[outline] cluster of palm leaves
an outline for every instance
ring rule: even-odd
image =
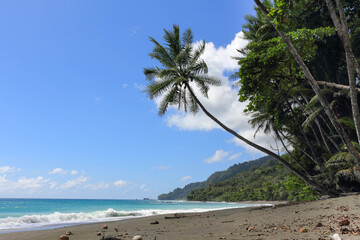
[[[207,75],[208,69],[204,60],[200,58],[205,49],[205,42],[203,41],[194,48],[192,31],[188,29],[180,36],[179,26],[174,25],[172,31],[164,30],[164,36],[165,46],[161,45],[158,41],[150,37],[150,41],[155,44],[153,51],[149,55],[160,62],[164,68],[145,68],[144,73],[149,82],[145,90],[151,99],[161,96],[161,102],[159,105],[159,115],[163,115],[167,110],[170,105],[174,105],[181,109],[195,113],[199,112],[199,102],[194,94],[192,89],[194,84],[198,88],[203,95],[207,98],[210,86],[217,86],[221,85],[221,81],[211,76]]]

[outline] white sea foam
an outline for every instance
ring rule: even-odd
[[[167,210],[153,209],[134,211],[118,211],[110,208],[104,211],[98,211],[87,213],[83,212],[75,213],[67,213],[55,212],[51,214],[37,215],[26,215],[19,217],[14,217],[0,218],[0,232],[13,231],[13,230],[38,228],[41,227],[50,228],[58,226],[73,225],[84,223],[96,222],[109,221],[113,221],[131,218],[149,216],[154,215],[167,214],[182,213],[199,212],[203,212],[215,210],[222,210],[218,208],[214,209],[205,209],[199,208],[189,209]]]
[[[84,223],[106,221],[112,221],[130,218],[164,214],[176,213],[180,212],[184,213],[189,212],[202,212],[211,210],[215,209],[206,209],[208,210],[200,209],[178,210],[164,210],[154,209],[134,211],[118,211],[110,208],[104,211],[98,211],[87,213],[82,212],[76,213],[67,213],[55,212],[51,214],[39,215],[26,215],[19,217],[14,217],[0,218],[0,231],[9,230],[21,229],[26,228],[35,228],[44,226],[57,225],[69,225]]]

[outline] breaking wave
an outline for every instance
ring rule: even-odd
[[[96,222],[109,221],[113,221],[131,218],[148,216],[155,215],[165,214],[195,212],[202,212],[214,210],[219,210],[219,208],[215,209],[202,209],[162,210],[154,209],[134,211],[118,211],[111,208],[104,211],[98,211],[87,213],[83,212],[75,213],[67,213],[55,212],[50,214],[38,215],[37,214],[31,215],[26,215],[19,217],[14,217],[0,218],[0,232],[8,230],[24,229],[44,227],[59,226],[76,225],[76,224]]]

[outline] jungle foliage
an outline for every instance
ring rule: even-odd
[[[183,188],[177,188],[170,192],[166,194],[162,194],[158,196],[158,200],[181,200],[186,199],[187,195],[192,191],[199,188],[204,188],[210,185],[227,180],[233,177],[242,172],[249,171],[252,167],[259,166],[267,162],[271,157],[267,156],[258,159],[241,163],[235,164],[230,167],[226,170],[222,171],[218,171],[209,176],[206,181],[198,182],[188,184]]]
[[[279,142],[283,145],[282,150],[288,152],[288,162],[307,176],[328,189],[333,189],[339,193],[351,191],[360,191],[359,164],[359,142],[356,125],[357,119],[354,109],[359,109],[353,105],[359,103],[358,91],[359,77],[355,67],[359,61],[360,53],[359,49],[360,29],[359,21],[360,13],[360,0],[332,0],[311,1],[307,0],[278,0],[274,1],[264,0],[261,5],[257,0],[256,16],[246,16],[247,23],[243,27],[244,34],[249,43],[245,48],[240,50],[242,57],[238,57],[240,69],[238,73],[240,90],[239,95],[239,101],[248,103],[245,111],[252,116],[250,122],[256,130],[274,134]],[[340,26],[335,27],[334,15],[330,15],[329,6],[333,6],[336,11],[337,19],[341,22]],[[351,80],[356,80],[355,95],[351,95]],[[344,40],[346,36],[350,39],[351,49],[347,49]],[[319,93],[315,91],[313,83],[308,78],[313,78],[319,88]],[[343,14],[348,17],[343,21],[339,20]],[[349,30],[341,35],[341,28]],[[295,47],[295,51],[289,50],[291,44]],[[301,65],[301,59],[307,68],[309,72]],[[264,16],[264,9],[269,11]],[[353,52],[355,59],[350,57]],[[326,103],[330,108],[326,110]]]
[[[240,173],[228,180],[214,183],[206,187],[195,189],[189,193],[186,200],[207,201],[227,201],[231,202],[251,200],[278,200],[301,201],[307,201],[316,199],[320,196],[316,192],[297,177],[291,173],[274,159],[271,159],[259,166],[253,165],[250,170]]]

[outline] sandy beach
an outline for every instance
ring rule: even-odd
[[[295,204],[281,204],[274,207],[218,210],[204,213],[185,214],[178,218],[174,218],[174,215],[163,215],[112,222],[88,224],[62,228],[1,234],[0,239],[17,240],[56,240],[67,231],[71,231],[70,240],[99,240],[103,236],[111,236],[126,240],[131,239],[136,235],[142,235],[144,240],[199,239],[226,239],[230,240],[261,239],[328,239],[336,233],[340,235],[342,239],[360,239],[360,215],[359,211],[360,203],[360,195],[354,195],[345,197]],[[109,228],[105,230],[101,229],[105,223]],[[101,231],[101,236],[96,234]]]

